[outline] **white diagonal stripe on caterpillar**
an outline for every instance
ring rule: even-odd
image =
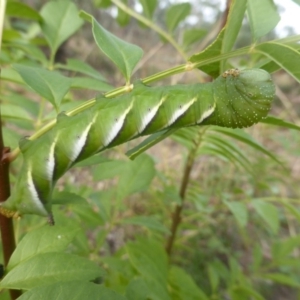
[[[73,163],[78,157],[86,143],[89,131],[90,131],[91,127],[94,124],[95,116],[92,121],[88,125],[85,129],[81,134],[82,135],[78,135],[77,139],[75,140],[72,148],[72,152],[70,158],[71,162],[69,163]]]
[[[175,111],[171,117],[167,125],[168,126],[172,125],[175,121],[179,118],[194,104],[197,99],[195,96],[191,101],[181,106],[176,110]]]
[[[214,103],[211,107],[211,108],[203,112],[200,118],[198,119],[197,124],[199,124],[213,113],[215,109],[216,105],[216,103]]]
[[[166,99],[166,97],[162,97],[160,101],[157,105],[153,107],[148,109],[148,111],[146,115],[142,117],[142,123],[140,127],[139,128],[139,134],[141,134],[149,124],[155,116],[157,113],[160,107]]]
[[[49,152],[49,155],[47,159],[46,160],[46,170],[47,176],[49,181],[52,182],[53,178],[53,175],[55,167],[55,149],[56,143],[58,136],[56,136],[52,144],[51,145]]]
[[[27,177],[27,181],[28,189],[31,195],[31,198],[41,212],[42,210],[45,215],[48,215],[48,213],[43,204],[40,198],[39,197],[38,193],[34,184],[32,176],[32,170],[31,166],[28,166]]]
[[[115,119],[115,122],[109,132],[103,144],[106,147],[113,141],[118,134],[122,128],[126,117],[129,112],[132,108],[133,106],[132,101],[129,106],[125,111],[120,117]]]

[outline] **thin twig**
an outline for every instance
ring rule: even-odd
[[[208,128],[200,129],[194,141],[194,145],[190,151],[185,166],[179,194],[181,199],[181,204],[176,206],[175,210],[172,215],[172,223],[170,231],[172,232],[168,239],[165,248],[168,255],[170,257],[173,247],[176,236],[177,230],[181,222],[181,214],[183,207],[184,202],[189,181],[190,181],[190,176],[195,159],[197,156],[197,151],[202,141],[202,137],[205,132]]]

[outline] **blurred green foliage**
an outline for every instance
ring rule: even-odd
[[[198,5],[186,2],[171,4],[167,1],[137,1],[133,3],[119,0],[71,1],[41,1],[32,6],[19,1],[9,0],[7,6],[0,59],[1,65],[1,108],[6,146],[16,147],[20,137],[34,132],[55,117],[57,112],[73,109],[99,92],[107,92],[137,77],[148,77],[149,82],[162,79],[178,72],[172,70],[176,65],[194,63],[195,70],[164,79],[172,83],[210,80],[199,68],[213,77],[229,67],[261,67],[273,72],[278,91],[271,117],[247,130],[235,130],[213,127],[182,129],[131,162],[123,153],[137,145],[137,154],[145,150],[134,141],[82,162],[60,181],[54,199],[55,227],[49,227],[39,218],[30,215],[14,222],[18,243],[1,284],[0,299],[9,299],[5,288],[23,289],[25,293],[18,299],[128,299],[132,300],[239,299],[299,299],[300,283],[300,223],[299,111],[295,106],[299,92],[300,73],[299,36],[291,35],[282,40],[275,40],[274,28],[279,20],[277,10],[271,1],[233,1],[224,29],[216,36],[227,15],[222,15],[216,2],[200,0]],[[20,158],[11,165],[11,182],[17,176],[20,163]],[[152,138],[151,146],[166,136]],[[141,60],[141,47],[145,53]],[[165,74],[157,73],[166,70]]]

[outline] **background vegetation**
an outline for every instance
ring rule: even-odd
[[[141,141],[133,141],[82,162],[59,181],[55,196],[53,209],[56,225],[50,228],[44,219],[29,215],[13,222],[17,247],[10,260],[1,283],[0,299],[11,299],[7,289],[22,289],[25,293],[18,299],[126,299],[131,300],[206,299],[300,299],[300,259],[299,204],[300,198],[299,123],[299,37],[293,34],[275,42],[267,42],[277,38],[274,29],[279,19],[276,8],[270,1],[252,0],[247,3],[248,18],[245,17],[246,1],[228,1],[226,11],[220,12],[218,1],[179,2],[140,0],[135,2],[114,0],[76,1],[28,1],[7,1],[1,52],[1,113],[5,145],[16,149],[20,137],[34,133],[54,118],[58,112],[72,109],[101,92],[107,92],[139,78],[160,84],[206,82],[227,68],[262,67],[271,72],[277,87],[277,94],[271,113],[274,116],[246,130],[233,130],[213,126],[183,129],[141,154],[131,161],[124,155]],[[110,43],[115,39],[108,33],[106,43],[100,43],[98,39],[106,34],[96,31],[104,28],[129,43],[137,45],[144,50],[144,57],[138,63],[132,76],[130,70],[123,67],[113,49],[122,49],[119,44],[114,48]],[[181,72],[187,61],[196,62],[202,71]],[[11,165],[11,183],[15,181],[21,162],[19,157]],[[18,297],[18,291],[10,293],[13,300]],[[204,50],[215,38],[216,42],[211,47]],[[139,49],[131,48],[136,50],[136,61],[140,54]],[[218,33],[225,24],[223,31],[216,39]],[[159,73],[166,70],[166,76]]]

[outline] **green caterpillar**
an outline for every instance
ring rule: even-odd
[[[275,92],[275,88],[269,73],[260,69],[238,70],[232,69],[225,72],[212,83],[155,87],[149,87],[139,82],[135,84],[132,92],[112,99],[99,97],[92,107],[74,116],[69,117],[63,114],[58,115],[56,126],[35,141],[23,140],[19,143],[24,160],[22,168],[13,192],[10,198],[0,206],[0,212],[8,216],[20,216],[24,214],[34,214],[48,217],[50,223],[53,223],[51,211],[51,198],[53,189],[57,180],[76,163],[104,150],[115,146],[140,136],[148,135],[169,128],[178,128],[199,125],[216,125],[234,128],[248,127],[258,122],[268,114]]]

